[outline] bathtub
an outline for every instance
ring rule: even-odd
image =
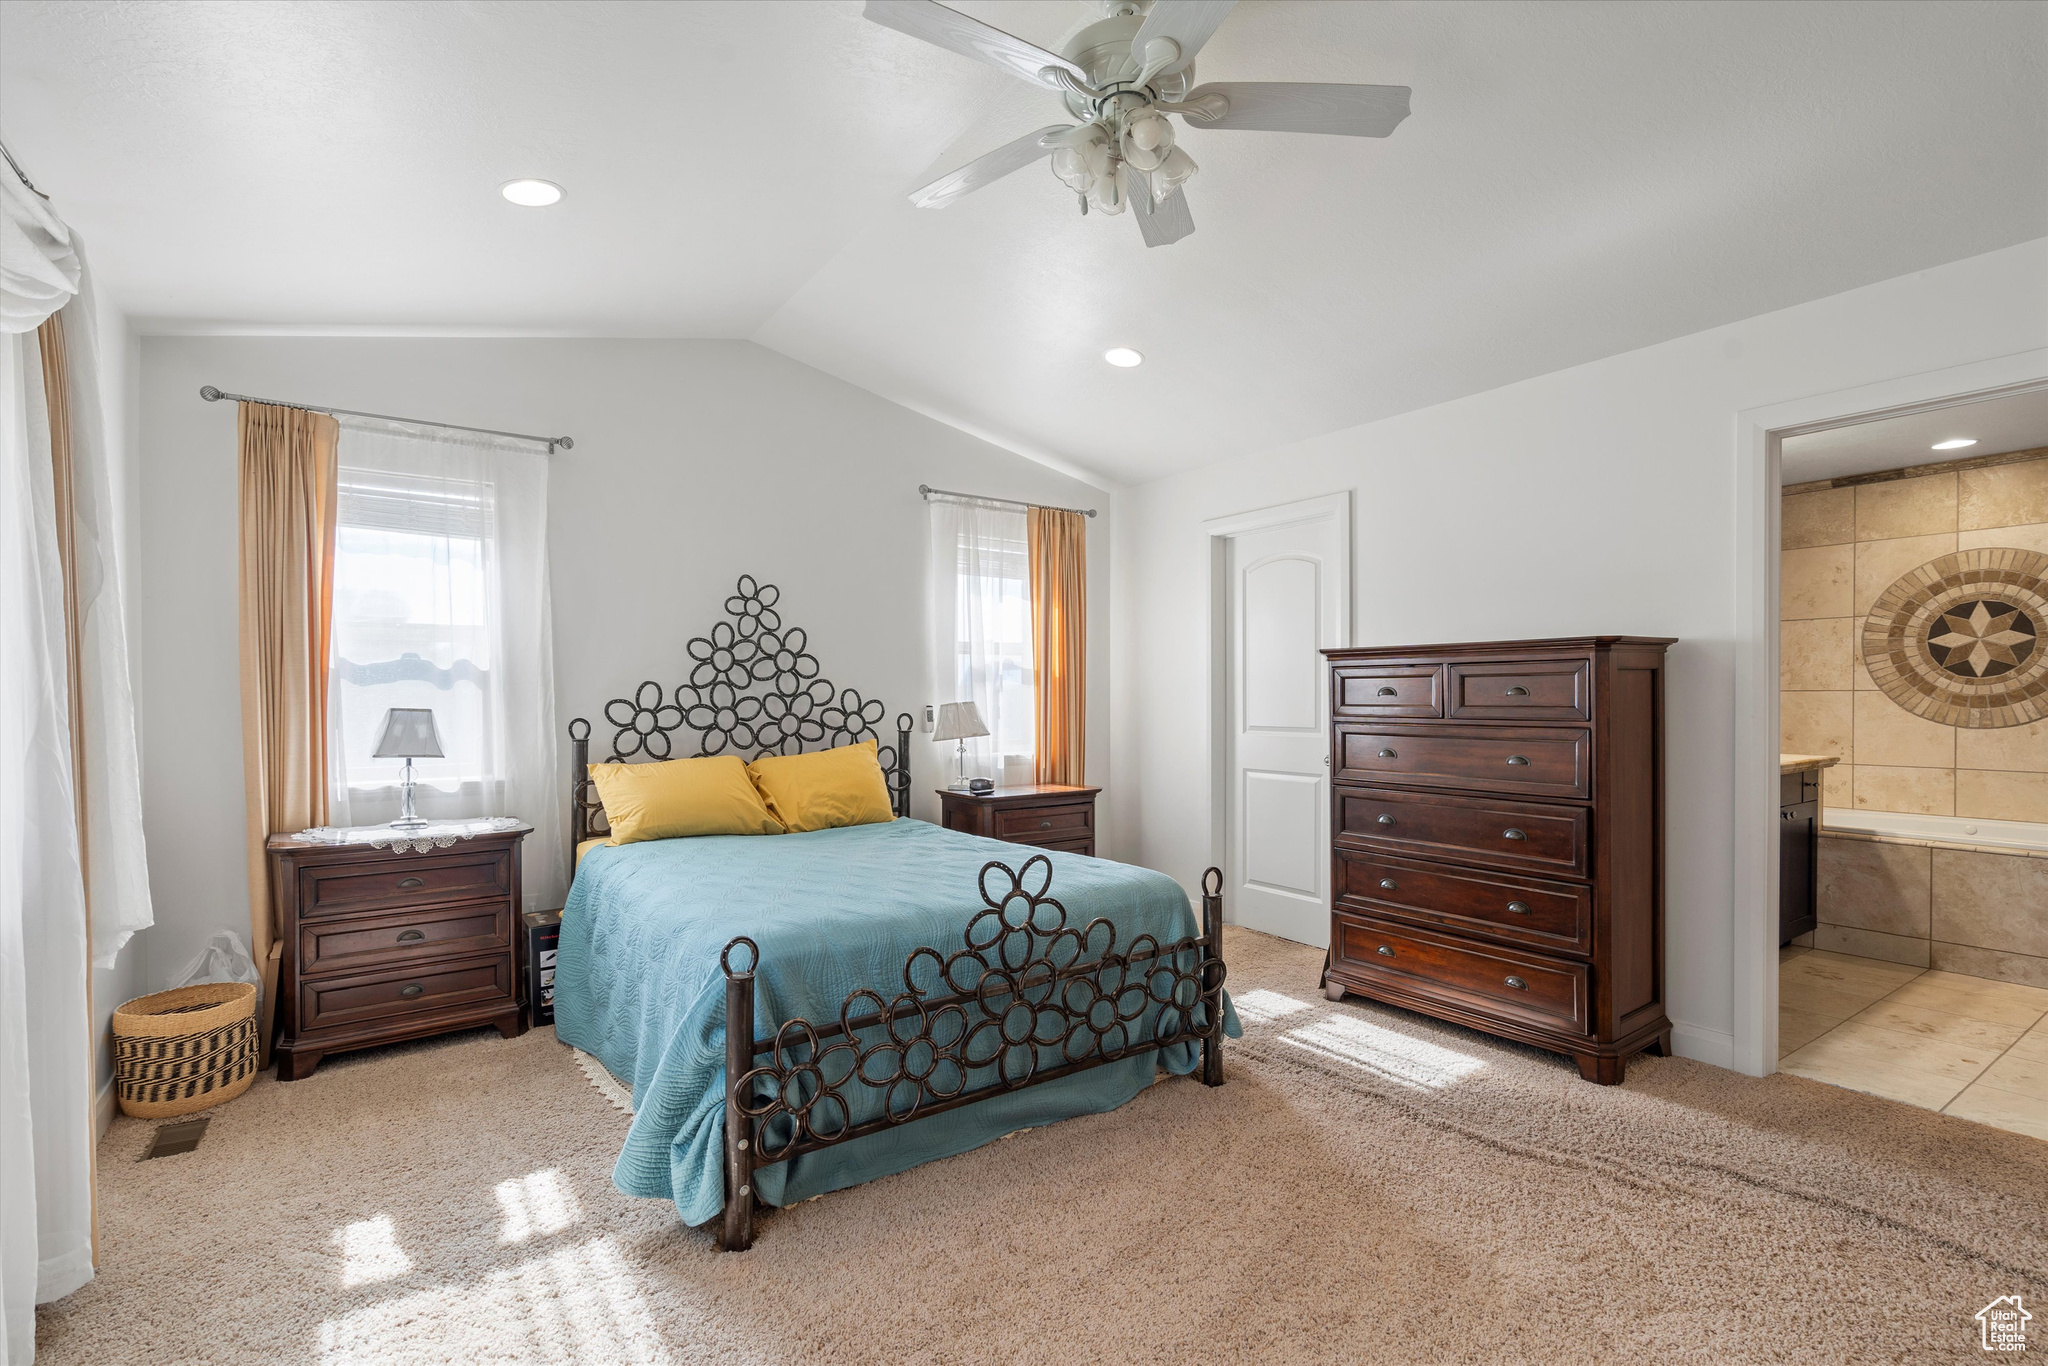
[[[2048,854],[2048,823],[2009,821],[1824,807],[1822,833],[1864,834],[1879,837],[1970,845],[1990,849],[2012,849]]]

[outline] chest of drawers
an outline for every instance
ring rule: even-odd
[[[1354,993],[1572,1056],[1588,1081],[1619,1083],[1628,1057],[1649,1046],[1668,1053],[1670,1028],[1663,1006],[1663,666],[1670,638],[1602,637],[1327,651],[1330,693],[1332,926],[1325,990],[1332,999]]]
[[[320,845],[277,835],[267,844],[281,932],[275,1053],[280,1080],[294,1080],[310,1074],[325,1054],[488,1024],[513,1037],[523,1029],[519,995],[520,845],[530,826],[480,834],[423,854],[362,845]]]

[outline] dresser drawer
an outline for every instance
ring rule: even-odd
[[[1396,716],[1437,717],[1443,715],[1443,669],[1439,666],[1341,666],[1333,670],[1332,711],[1337,716]]]
[[[997,838],[1037,842],[1088,837],[1092,835],[1092,804],[1073,804],[1060,806],[999,809],[995,812],[995,832]]]
[[[1553,729],[1368,726],[1338,724],[1335,778],[1505,792],[1525,795],[1585,799],[1590,797],[1590,731],[1576,728]]]
[[[511,953],[501,953],[490,957],[386,969],[373,973],[302,980],[299,987],[299,1031],[306,1032],[369,1021],[384,1021],[431,1010],[503,1000],[515,1001]]]
[[[1333,966],[1339,978],[1350,977],[1365,986],[1384,985],[1397,991],[1577,1034],[1587,1033],[1590,969],[1584,964],[1556,960],[1506,947],[1469,941],[1339,912],[1333,918]]]
[[[304,869],[301,916],[317,916],[389,906],[415,906],[428,901],[472,900],[510,893],[512,855],[501,848],[480,853],[453,857],[420,857],[415,861],[362,865],[350,864]]]
[[[1508,869],[1586,877],[1590,866],[1590,813],[1587,808],[1432,795],[1346,784],[1335,788],[1335,840],[1342,844],[1429,859],[1441,858]]]
[[[1551,661],[1453,664],[1449,667],[1449,704],[1446,714],[1455,719],[1589,720],[1590,712],[1591,662],[1583,658]]]
[[[300,925],[298,969],[302,975],[322,975],[470,955],[511,948],[512,910],[509,900],[444,907],[433,910],[389,912],[377,915],[335,916],[304,922]]]
[[[1339,908],[1441,926],[1451,932],[1480,934],[1554,951],[1582,954],[1591,952],[1594,891],[1589,886],[1541,881],[1341,850],[1336,851],[1336,903]]]

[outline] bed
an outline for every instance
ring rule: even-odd
[[[704,836],[589,848],[580,858],[562,921],[555,982],[555,1031],[632,1086],[636,1111],[613,1176],[623,1193],[673,1201],[686,1224],[718,1222],[721,1247],[750,1247],[757,1205],[781,1206],[978,1147],[1013,1131],[1119,1107],[1163,1075],[1195,1075],[1208,1086],[1222,1084],[1221,1039],[1240,1032],[1222,983],[1220,874],[1209,870],[1199,923],[1180,884],[1152,870],[987,840],[908,818],[910,716],[899,716],[895,746],[878,746],[895,821],[773,836]],[[696,731],[696,753],[795,753],[871,739],[885,709],[827,681],[774,611],[776,590],[743,577],[718,628],[689,644],[695,668],[672,696],[652,682],[608,706],[613,762],[670,758],[678,731]],[[604,834],[602,807],[588,778],[590,725],[572,722],[571,848]]]

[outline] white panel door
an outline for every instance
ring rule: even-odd
[[[1328,942],[1329,788],[1325,670],[1319,650],[1345,642],[1343,577],[1348,573],[1348,520],[1333,514],[1226,534],[1228,576],[1226,877],[1233,918],[1245,926],[1322,948]]]

